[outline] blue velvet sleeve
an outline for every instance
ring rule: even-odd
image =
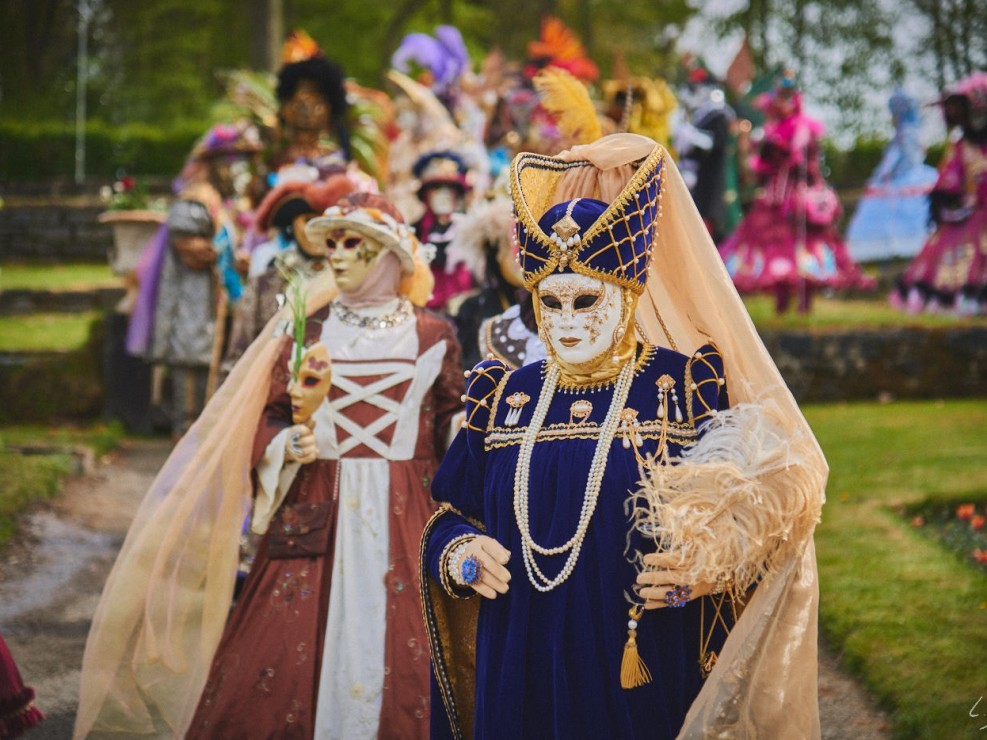
[[[498,361],[484,361],[474,368],[467,383],[465,408],[466,414],[463,426],[445,455],[433,479],[432,486],[432,497],[443,506],[426,531],[423,555],[426,567],[432,578],[454,595],[462,595],[448,588],[448,580],[442,572],[442,557],[450,543],[465,536],[483,534],[483,485],[485,461],[484,439],[499,387],[508,371],[507,365]]]
[[[700,427],[719,411],[729,408],[729,402],[722,355],[714,344],[706,344],[699,348],[688,361],[687,371],[691,379],[690,392],[691,403],[689,411],[696,428]]]

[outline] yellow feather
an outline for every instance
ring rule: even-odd
[[[585,85],[567,71],[557,67],[546,67],[535,76],[533,82],[541,97],[541,104],[555,119],[561,133],[575,144],[588,144],[602,137],[602,128],[595,108]]]

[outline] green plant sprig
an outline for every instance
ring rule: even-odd
[[[307,321],[307,280],[299,271],[278,266],[279,271],[286,283],[285,300],[291,311],[292,323],[292,334],[294,341],[292,361],[292,380],[297,381],[300,370],[305,349],[305,332]]]

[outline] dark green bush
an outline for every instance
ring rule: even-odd
[[[829,140],[823,141],[823,163],[827,179],[836,189],[858,188],[863,186],[880,161],[888,142],[881,138],[859,138],[850,150],[840,150]]]
[[[112,126],[100,121],[89,121],[86,128],[86,175],[97,178],[113,178],[118,169],[150,176],[173,176],[177,174],[196,139],[208,128],[208,124],[184,122],[166,129],[143,124]],[[73,175],[75,167],[75,128],[73,123],[58,121],[27,121],[6,119],[0,121],[0,180],[25,181]]]
[[[102,368],[105,333],[104,320],[100,318],[93,322],[88,343],[78,350],[64,353],[39,354],[27,357],[25,363],[9,362],[0,364],[0,424],[25,423],[47,423],[57,420],[98,418],[103,404],[103,387]]]
[[[941,141],[929,146],[927,150],[925,162],[930,165],[935,166],[939,165],[945,152],[946,146],[946,141]]]

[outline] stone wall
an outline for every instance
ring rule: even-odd
[[[987,324],[962,327],[853,329],[823,332],[781,332],[763,333],[765,344],[797,399],[802,403],[823,403],[848,400],[874,400],[879,398],[922,399],[964,397],[987,397]]]
[[[812,333],[787,331],[764,335],[765,343],[799,403],[980,397],[987,398],[987,325],[966,327],[878,329]],[[106,331],[107,321],[97,321],[89,344],[77,352],[59,355],[50,353],[28,354],[0,353],[0,422],[42,422],[69,417],[108,417],[128,420],[128,428],[138,422],[128,417],[146,415],[147,389],[129,387],[128,398],[119,397],[122,384],[149,383],[149,370],[139,361],[119,354],[126,322],[116,326],[123,318],[109,313],[111,332]],[[117,371],[131,361],[124,378]]]
[[[106,209],[102,204],[88,200],[81,204],[66,203],[22,204],[8,202],[0,210],[0,260],[12,261],[19,260],[64,262],[101,262],[107,260],[107,254],[112,242],[112,231],[109,225],[97,223],[97,215]]]

